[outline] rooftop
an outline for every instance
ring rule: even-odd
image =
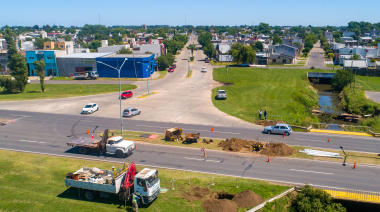
[[[143,58],[152,56],[152,54],[119,54],[113,53],[115,54],[109,54],[108,52],[109,55],[102,56],[104,57],[125,58]]]
[[[77,53],[61,56],[58,58],[89,58],[94,59],[98,57],[101,57],[106,56],[114,53],[110,52],[107,52],[109,53]]]

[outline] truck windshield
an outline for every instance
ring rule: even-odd
[[[117,144],[123,141],[123,139],[118,139],[120,140],[116,140],[115,139],[114,144]]]
[[[148,187],[152,187],[158,180],[159,179],[158,176],[158,172],[156,169],[156,172],[151,176],[147,178],[147,181]]]

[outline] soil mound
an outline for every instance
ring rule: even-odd
[[[238,210],[238,205],[234,202],[230,200],[226,199],[211,199],[210,197],[210,199],[203,202],[202,205],[202,206],[206,212],[237,212]]]
[[[264,155],[273,156],[288,156],[293,154],[297,151],[293,148],[283,143],[268,143],[260,153]]]
[[[183,192],[181,195],[181,197],[189,201],[189,202],[198,201],[203,199],[210,194],[210,189],[208,188],[194,187],[192,190],[192,192]]]
[[[255,193],[249,190],[245,191],[243,191],[240,193],[235,195],[233,199],[233,201],[237,203],[240,207],[247,208],[251,208],[256,206],[264,202],[264,199],[262,197]]]
[[[253,151],[255,147],[256,152],[257,151],[264,145],[261,142],[245,140],[244,139],[232,138],[224,141],[220,142],[218,146],[223,148],[223,150],[228,151],[238,152],[241,151]]]

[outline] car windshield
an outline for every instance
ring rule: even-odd
[[[226,91],[220,91],[217,93],[222,94],[226,93],[224,92]]]
[[[148,187],[152,187],[158,180],[158,172],[156,169],[156,172],[151,176],[147,178],[147,181]]]
[[[92,105],[87,105],[83,108],[92,108]]]

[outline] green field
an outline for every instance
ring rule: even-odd
[[[318,96],[315,89],[313,89],[307,78],[307,72],[311,70],[293,69],[265,69],[243,68],[230,68],[228,73],[222,68],[214,69],[213,75],[214,80],[230,84],[213,89],[212,96],[213,104],[220,110],[231,115],[250,122],[255,122],[258,118],[259,109],[263,111],[267,110],[269,119],[276,120],[282,119],[289,124],[303,125],[307,126],[312,122],[318,122],[318,119],[311,114],[311,110],[318,107]],[[215,100],[216,92],[220,89],[227,90],[227,100]],[[312,70],[315,71],[323,71],[321,70]]]
[[[70,97],[83,96],[101,94],[110,93],[119,91],[119,85],[117,84],[112,85],[104,84],[81,84],[83,85],[77,84],[46,84],[45,90],[42,94],[40,84],[27,84],[26,88],[24,93],[4,93],[2,88],[0,88],[0,101],[16,101],[23,100],[46,99],[63,98]],[[129,90],[138,88],[134,85],[124,84],[122,86],[122,90]]]
[[[119,80],[124,81],[144,81],[147,79],[139,78],[122,78]],[[74,78],[59,76],[60,77],[56,77],[49,79],[52,80],[74,80]],[[96,80],[103,81],[117,81],[120,79],[118,78],[99,78]],[[162,70],[164,71],[158,71],[159,73],[159,77],[156,79],[161,79],[164,78],[167,72],[167,70]],[[156,80],[155,79],[151,79],[154,80]]]
[[[380,77],[365,76],[361,76],[357,75],[356,78],[356,82],[360,84],[361,85],[363,90],[370,91],[380,91]]]
[[[67,173],[76,171],[84,166],[89,167],[97,167],[103,169],[109,169],[113,166],[117,167],[123,164],[118,164],[83,160],[79,159],[55,157],[24,153],[20,153],[0,150],[0,168],[1,172],[0,179],[0,210],[5,211],[132,211],[129,204],[125,207],[116,197],[107,199],[103,198],[98,198],[94,201],[90,202],[79,197],[76,189],[67,188],[64,184],[64,179]],[[268,199],[288,189],[290,187],[270,184],[268,182],[238,178],[238,184],[239,188],[236,188],[236,178],[190,172],[159,169],[159,175],[161,182],[161,187],[166,188],[172,188],[171,180],[174,180],[174,184],[175,190],[169,189],[167,193],[161,193],[156,201],[155,201],[148,207],[140,207],[139,211],[175,212],[178,211],[203,211],[200,200],[190,202],[182,197],[184,192],[190,191],[195,187],[208,188],[213,192],[219,192],[238,193],[245,190],[251,190],[265,199]],[[246,209],[240,207],[239,211],[246,211]],[[138,166],[136,170],[140,170],[144,167]],[[190,175],[191,185],[188,184]],[[209,185],[213,181],[215,185]]]

